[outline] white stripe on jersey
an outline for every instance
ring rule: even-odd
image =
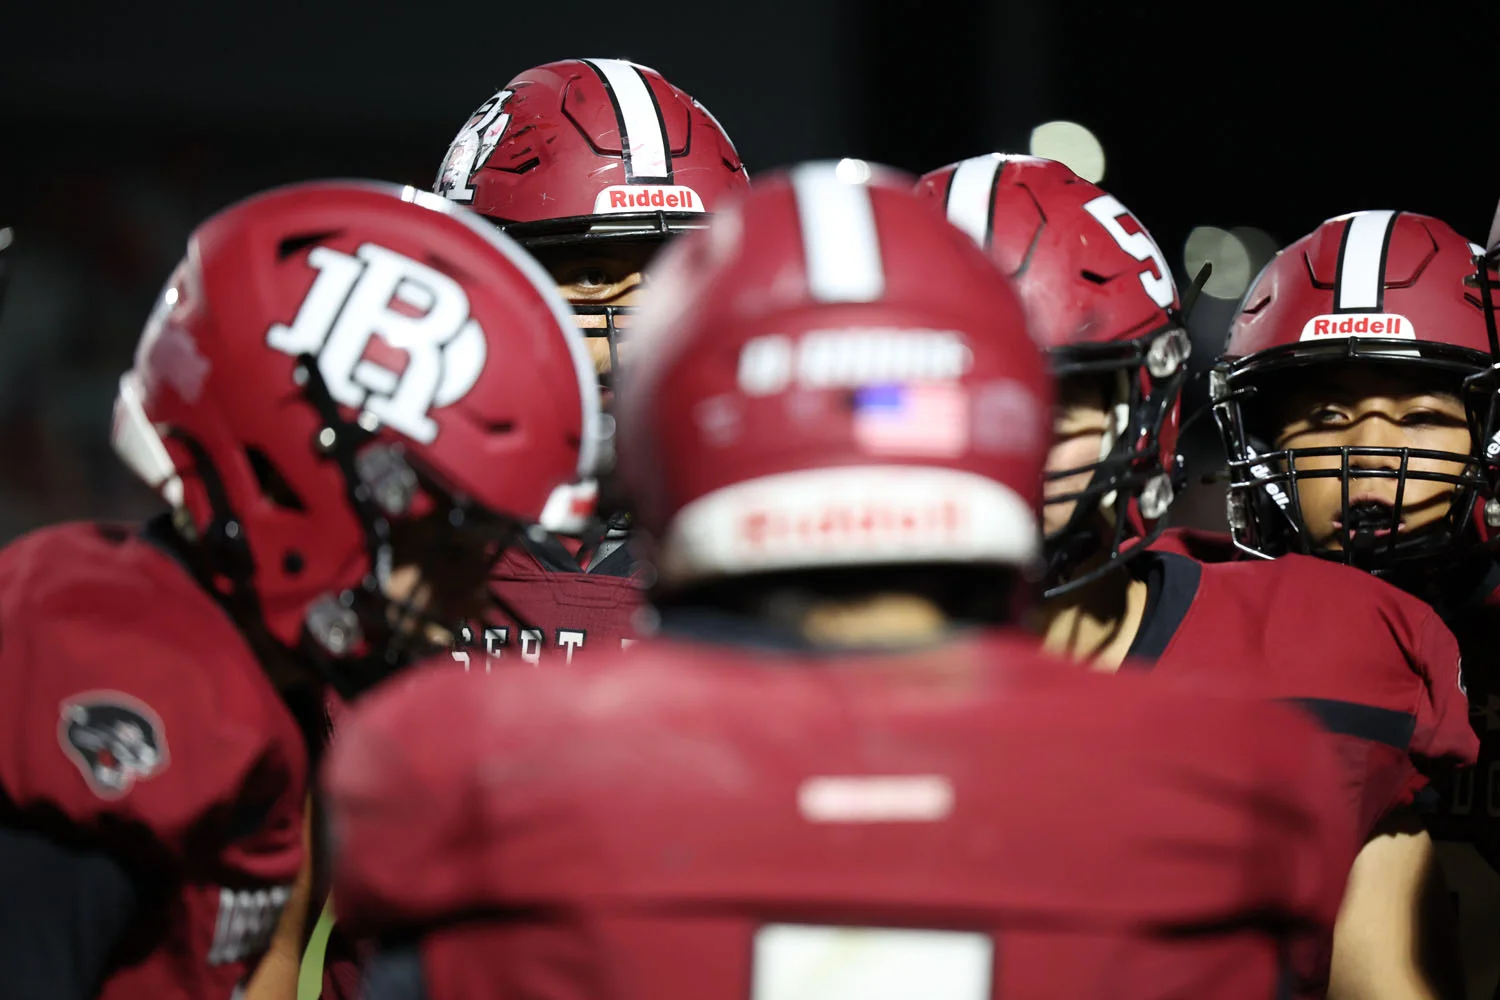
[[[1390,231],[1397,213],[1389,210],[1357,212],[1350,216],[1340,254],[1335,311],[1362,310],[1377,310],[1381,307],[1383,282],[1382,263]]]
[[[838,180],[834,161],[800,165],[792,170],[791,176],[804,247],[809,286],[812,297],[821,302],[864,302],[877,300],[884,292],[884,277],[879,240],[869,189],[865,185]]]
[[[609,84],[619,108],[622,130],[622,143],[629,143],[625,150],[632,180],[666,181],[669,177],[668,148],[660,112],[644,76],[635,65],[625,61],[612,59],[584,60],[599,72]]]
[[[996,177],[1005,162],[1005,156],[999,152],[966,159],[959,163],[949,185],[946,204],[946,214],[949,222],[966,233],[983,249],[987,246],[992,205],[992,193]]]

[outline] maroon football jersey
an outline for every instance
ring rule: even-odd
[[[170,555],[128,528],[78,522],[43,529],[0,549],[0,732],[0,785],[11,806],[6,822],[89,844],[112,854],[154,886],[173,888],[128,931],[121,953],[140,956],[110,971],[99,995],[106,1000],[228,998],[247,979],[264,952],[303,860],[303,822],[308,768],[306,737],[228,616]]]
[[[1170,552],[1190,557],[1199,562],[1213,563],[1233,561],[1242,557],[1240,551],[1235,548],[1232,537],[1226,533],[1184,528],[1173,528],[1163,532],[1151,545],[1151,550]]]
[[[640,588],[625,548],[618,548],[585,568],[578,565],[570,552],[554,539],[543,545],[516,546],[503,556],[491,580],[496,596],[531,627],[519,629],[514,618],[503,612],[485,627],[484,650],[489,663],[513,661],[535,664],[545,661],[571,663],[578,653],[622,648],[635,637],[633,617],[641,602]]]
[[[1328,932],[1357,839],[1337,799],[1337,768],[1317,727],[1298,709],[1145,678],[1099,676],[1041,656],[1034,639],[1000,635],[900,654],[833,656],[655,639],[566,670],[500,671],[482,677],[450,669],[419,670],[374,692],[347,716],[325,773],[341,919],[366,932],[429,928],[419,959],[426,999],[550,997],[554,1000],[835,1000],[872,994],[955,1000],[1085,997],[1272,998],[1290,937]]]
[[[1462,579],[1460,568],[1455,566],[1456,599],[1441,611],[1458,639],[1464,655],[1464,681],[1469,703],[1469,720],[1481,745],[1477,766],[1438,775],[1426,823],[1436,843],[1448,886],[1455,898],[1469,996],[1488,998],[1500,995],[1500,875],[1500,566],[1492,562],[1476,568],[1469,579]]]
[[[1411,803],[1431,772],[1451,764],[1473,764],[1479,747],[1468,723],[1457,641],[1435,612],[1423,602],[1360,570],[1304,555],[1209,562],[1179,554],[1234,553],[1208,533],[1170,531],[1133,566],[1152,586],[1146,614],[1131,649],[1133,668],[1154,665],[1158,673],[1175,676],[1215,673],[1233,677],[1268,697],[1295,701],[1314,712],[1335,742],[1346,776],[1344,797],[1366,835],[1391,809]]]
[[[573,549],[554,538],[543,543],[530,543],[512,548],[503,555],[491,579],[492,588],[505,605],[528,623],[528,628],[519,628],[514,618],[500,614],[484,627],[482,654],[474,650],[455,653],[454,658],[471,670],[488,670],[502,664],[571,664],[576,656],[620,649],[634,640],[633,616],[642,600],[627,550],[618,545],[581,567]],[[323,1000],[337,1000],[357,996],[357,963],[363,949],[340,920],[331,935],[324,963]],[[329,714],[335,728],[344,708],[330,695]]]

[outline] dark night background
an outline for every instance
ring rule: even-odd
[[[143,513],[155,504],[119,470],[106,442],[110,401],[150,305],[195,223],[231,201],[270,185],[319,176],[371,176],[428,187],[452,135],[476,106],[525,66],[572,56],[621,56],[652,66],[707,105],[731,133],[752,173],[810,157],[862,156],[918,172],[990,149],[1025,152],[1033,126],[1055,118],[1080,122],[1100,138],[1108,161],[1102,183],[1147,223],[1184,284],[1183,243],[1195,225],[1259,227],[1283,246],[1331,215],[1364,208],[1399,208],[1439,215],[1474,240],[1484,239],[1500,190],[1500,9],[1494,2],[1268,6],[1073,0],[769,0],[756,4],[624,4],[593,0],[492,4],[335,0],[294,3],[108,4],[102,2],[10,4],[0,16],[0,220],[16,227],[15,267],[0,336],[0,538],[59,517]],[[1200,361],[1219,345],[1234,302],[1206,296],[1192,323]],[[1210,489],[1198,488],[1182,509],[1189,520],[1213,525],[1222,507]],[[1212,439],[1197,434],[1188,449],[1198,472],[1213,468]]]

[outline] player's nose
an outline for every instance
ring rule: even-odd
[[[1345,443],[1355,450],[1350,453],[1349,462],[1351,467],[1369,469],[1395,469],[1401,466],[1401,457],[1397,450],[1409,446],[1402,428],[1396,423],[1383,415],[1371,413],[1358,418],[1350,428]]]

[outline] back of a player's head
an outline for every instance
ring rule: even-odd
[[[795,575],[800,581],[880,578],[892,569],[1006,577],[1038,556],[1040,487],[1050,432],[1051,386],[1042,352],[1029,336],[1016,295],[973,242],[912,194],[909,177],[859,161],[806,164],[761,180],[749,195],[721,209],[707,231],[693,234],[667,251],[641,325],[630,378],[617,403],[618,478],[646,540],[642,553],[655,567],[657,603],[735,582]]]

